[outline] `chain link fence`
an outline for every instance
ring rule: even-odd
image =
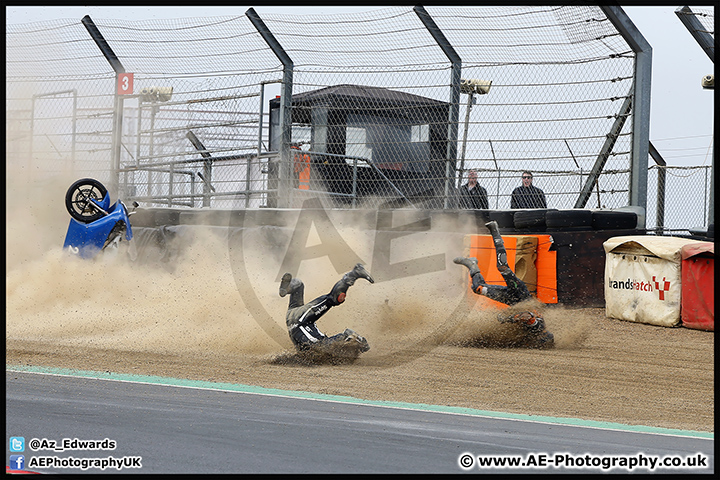
[[[684,6],[676,9],[676,14],[690,32],[699,42],[701,47],[706,50],[709,55],[710,53],[714,62],[714,9],[710,8],[700,7],[700,8]]]
[[[653,165],[651,169],[651,173],[648,179],[648,205],[646,216],[654,220],[648,228],[654,230],[659,234],[669,234],[682,233],[695,230],[700,232],[705,231],[710,222],[708,217],[711,186],[713,182],[712,167],[706,165],[686,167]]]
[[[6,26],[6,143],[7,167],[34,180],[55,175],[92,176],[116,188],[120,198],[147,206],[224,209],[274,207],[298,208],[307,197],[320,197],[325,206],[337,208],[457,208],[457,192],[471,169],[478,171],[478,182],[487,190],[490,209],[509,209],[511,191],[520,184],[521,171],[533,171],[535,185],[545,190],[549,208],[616,208],[628,205],[633,127],[631,108],[635,75],[635,53],[598,6],[511,7],[391,7],[360,13],[333,15],[265,15],[254,22],[251,15],[128,22],[110,19],[80,19]],[[683,205],[707,203],[700,185],[708,185],[707,172],[703,181],[693,179],[693,199],[684,196],[664,211],[664,227],[677,220],[684,229]],[[101,51],[104,41],[122,66],[124,85]],[[651,214],[653,174],[648,175],[648,229],[653,225]],[[102,38],[92,38],[90,26],[96,27]],[[670,182],[665,191],[686,186]]]

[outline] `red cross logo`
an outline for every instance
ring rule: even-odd
[[[664,300],[664,293],[669,290],[670,286],[670,282],[665,279],[663,276],[662,287],[658,281],[657,281],[655,276],[652,277],[656,289],[659,293],[659,298],[660,300]]]

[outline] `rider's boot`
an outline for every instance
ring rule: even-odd
[[[300,280],[292,277],[291,273],[285,273],[282,278],[279,289],[279,293],[280,297],[285,297],[286,295],[294,293],[302,284]]]
[[[472,291],[485,295],[487,291],[486,289],[487,285],[479,269],[477,259],[474,257],[457,257],[452,260],[457,264],[467,266],[471,280]]]
[[[485,226],[489,229],[492,236],[496,252],[497,260],[497,267],[501,274],[502,273],[510,269],[508,264],[506,251],[502,237],[499,232],[499,229],[496,221],[492,221],[485,224]]]
[[[475,257],[457,257],[453,259],[454,264],[464,265],[469,270],[469,274],[471,277],[476,274],[480,273],[477,260]]]
[[[367,271],[362,264],[358,263],[351,271],[346,274],[347,281],[351,282],[350,285],[353,285],[355,280],[359,278],[365,278],[369,283],[374,283],[374,279]]]
[[[353,285],[358,278],[365,278],[369,283],[374,283],[374,279],[367,271],[362,264],[358,263],[352,270],[343,275],[343,276],[333,287],[331,291],[331,296],[337,303],[341,303],[345,300],[345,295],[349,287]]]

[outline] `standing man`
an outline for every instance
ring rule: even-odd
[[[477,172],[471,169],[468,173],[468,182],[460,187],[460,207],[467,209],[488,209],[489,207],[486,189],[477,183]]]
[[[304,190],[309,190],[310,186],[310,171],[311,157],[307,152],[302,150],[298,144],[292,144],[291,148],[294,154],[294,172],[298,175],[297,178],[296,188]]]
[[[515,188],[512,193],[511,198],[511,209],[524,209],[547,208],[546,198],[544,192],[539,188],[532,185],[533,177],[532,173],[528,171],[524,171],[522,174],[522,186]]]

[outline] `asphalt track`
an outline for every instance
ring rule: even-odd
[[[6,464],[10,466],[9,437],[24,437],[26,469],[47,473],[482,473],[714,473],[714,434],[544,417],[534,417],[428,405],[372,402],[346,397],[266,389],[258,387],[143,376],[6,366]],[[138,468],[81,468],[80,459],[105,459],[112,457]],[[531,466],[479,468],[479,456],[492,461],[521,460]],[[78,450],[79,441],[115,441],[114,450]],[[651,460],[674,459],[696,465],[676,468],[649,468]],[[75,467],[37,467],[37,463],[49,457],[56,463],[75,459]],[[33,438],[44,442],[38,451],[31,447]],[[465,461],[472,461],[467,469],[460,465]],[[615,460],[616,468],[604,468]]]

